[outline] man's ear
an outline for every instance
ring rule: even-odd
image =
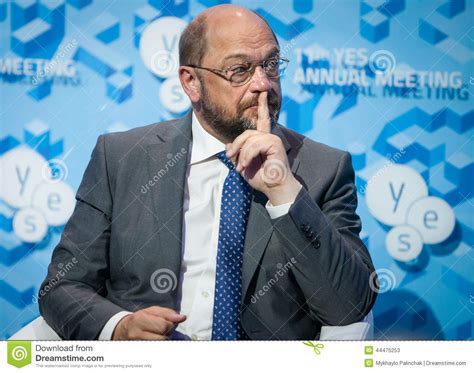
[[[183,89],[191,101],[192,103],[196,103],[200,100],[201,92],[201,87],[200,82],[193,68],[186,66],[179,66],[179,78]]]

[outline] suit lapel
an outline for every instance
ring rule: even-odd
[[[273,232],[273,227],[271,220],[265,207],[268,199],[264,194],[254,189],[252,200],[247,227],[244,248],[244,253],[242,269],[242,303],[244,303],[245,297],[251,280],[258,267],[262,256]],[[296,173],[300,161],[290,152],[291,146],[289,142],[279,127],[275,127],[272,132],[281,138],[287,154],[292,173]]]
[[[156,142],[147,146],[148,160],[148,172],[151,181],[158,175],[158,179],[152,189],[152,198],[157,224],[160,230],[159,235],[161,247],[166,250],[166,255],[159,261],[164,268],[171,269],[179,277],[181,266],[183,222],[184,191],[187,166],[189,162],[192,140],[192,132],[191,127],[192,111],[187,116],[166,127],[161,128],[157,135]],[[246,234],[242,272],[242,300],[244,299],[251,280],[258,266],[273,231],[273,227],[265,205],[269,199],[262,193],[254,189],[253,193]],[[299,160],[290,154],[291,145],[279,127],[275,127],[273,133],[281,138],[288,156],[291,169],[294,174],[299,166]],[[176,289],[170,294],[177,300]]]
[[[180,277],[183,211],[185,178],[189,155],[192,134],[191,129],[191,113],[184,118],[162,128],[157,133],[156,143],[147,146],[148,160],[148,171],[150,179],[155,181],[155,185],[151,188],[153,208],[159,229],[159,238],[160,244],[166,254],[160,260],[160,265],[176,274],[178,281]],[[170,294],[176,302],[177,299],[177,286]]]

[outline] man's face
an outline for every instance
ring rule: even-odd
[[[268,78],[260,65],[256,69],[248,82],[240,86],[232,86],[230,82],[210,72],[201,70],[198,74],[201,84],[201,114],[209,125],[218,133],[229,141],[233,141],[236,137],[248,129],[256,129],[258,101],[259,94],[264,91],[268,91],[268,106],[273,128],[278,119],[281,105],[281,88],[279,78]],[[228,32],[231,27],[227,28],[227,36],[222,34],[209,36],[209,47],[201,65],[204,66],[223,70],[231,66],[249,63],[259,63],[266,59],[278,55],[278,46],[270,30],[265,26],[260,25],[244,33],[233,34]]]

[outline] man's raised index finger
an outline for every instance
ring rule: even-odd
[[[267,103],[268,92],[265,91],[260,93],[258,100],[258,113],[257,126],[257,130],[264,132],[270,133],[271,131],[271,126],[269,113],[268,102]]]

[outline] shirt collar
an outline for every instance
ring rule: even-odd
[[[192,115],[192,142],[191,157],[190,164],[198,163],[209,158],[217,153],[225,150],[225,144],[213,136],[204,129],[198,120],[193,110]]]

